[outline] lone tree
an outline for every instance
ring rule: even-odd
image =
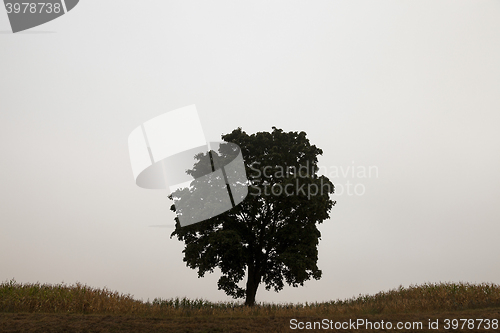
[[[245,305],[254,306],[258,286],[263,283],[267,290],[273,289],[277,292],[283,289],[285,283],[294,287],[303,286],[304,282],[312,278],[319,280],[323,272],[317,267],[318,253],[317,247],[321,235],[316,225],[329,218],[329,212],[336,203],[329,198],[335,187],[326,176],[318,176],[317,156],[322,154],[322,150],[310,144],[305,132],[287,132],[273,127],[273,132],[261,132],[249,135],[239,128],[228,134],[222,136],[223,141],[235,143],[241,148],[248,180],[248,195],[242,202],[226,212],[201,222],[182,227],[177,216],[176,225],[171,237],[175,236],[185,244],[183,261],[192,269],[198,269],[198,276],[202,277],[208,272],[212,273],[218,267],[222,274],[218,281],[218,289],[235,298],[245,298]],[[187,172],[194,176],[206,174],[202,166],[202,160],[208,156],[201,154],[195,158],[200,162]],[[246,289],[238,285],[245,277],[246,272]],[[170,210],[175,211],[175,201]]]

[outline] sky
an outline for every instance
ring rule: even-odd
[[[143,123],[166,112],[195,103],[207,141],[215,141],[239,126],[249,134],[277,127],[287,131],[305,131],[311,143],[324,150],[318,164],[336,186],[336,205],[321,226],[318,267],[323,271],[322,279],[309,281],[299,288],[286,287],[279,293],[258,289],[257,302],[319,302],[375,293],[413,284],[448,282],[500,283],[499,251],[500,217],[500,111],[500,1],[449,0],[377,1],[183,1],[82,0],[73,10],[60,18],[24,32],[12,34],[5,9],[0,12],[0,282],[13,279],[21,283],[82,283],[131,295],[138,299],[185,297],[221,301],[231,300],[217,288],[218,272],[201,278],[182,261],[183,244],[170,236],[174,224],[167,191],[142,189],[135,184],[128,149],[128,135]]]

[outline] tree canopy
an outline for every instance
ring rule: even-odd
[[[296,287],[313,278],[320,279],[322,272],[317,266],[318,256],[317,248],[321,235],[316,225],[329,218],[330,209],[336,204],[330,197],[334,190],[334,186],[326,176],[318,176],[317,156],[322,154],[322,150],[310,144],[305,132],[287,132],[273,127],[273,132],[260,132],[249,135],[240,128],[221,136],[225,142],[237,144],[241,148],[248,182],[239,186],[248,186],[248,195],[244,200],[228,211],[198,223],[182,227],[176,216],[176,227],[172,234],[185,243],[183,259],[188,267],[198,270],[198,276],[202,277],[207,273],[219,268],[222,274],[218,281],[218,289],[235,298],[245,298],[245,305],[254,305],[258,287],[262,283],[267,290],[273,289],[278,292],[287,284]],[[196,177],[206,174],[211,170],[207,166],[215,160],[235,153],[221,145],[219,151],[196,156],[197,163],[187,172]],[[171,210],[176,211],[176,200],[180,198],[175,192],[171,195],[174,200]],[[216,200],[208,193],[203,193],[207,201]],[[246,275],[246,287],[240,286]]]

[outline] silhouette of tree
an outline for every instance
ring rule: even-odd
[[[172,234],[185,243],[183,260],[191,269],[197,269],[199,278],[219,267],[222,274],[218,281],[218,289],[235,298],[245,298],[245,305],[254,306],[258,286],[263,283],[267,290],[273,289],[277,292],[283,289],[285,283],[294,287],[301,286],[309,279],[320,279],[322,272],[317,266],[318,254],[317,246],[321,235],[316,225],[327,219],[335,202],[330,199],[335,187],[326,176],[318,176],[317,156],[322,154],[322,150],[310,144],[305,132],[287,132],[273,127],[273,132],[261,132],[249,135],[239,128],[221,137],[226,143],[234,143],[241,148],[247,180],[243,183],[235,170],[214,173],[219,168],[233,159],[239,152],[234,145],[222,143],[217,151],[197,154],[195,166],[186,172],[195,178],[190,187],[174,192],[170,197],[175,201],[170,210],[177,212],[176,227]],[[220,196],[212,193],[223,193],[226,189],[227,179],[233,179],[232,196],[239,199],[248,188],[248,194],[244,200],[227,211],[200,222],[182,227],[179,220],[192,205],[215,210],[223,205]],[[205,176],[202,187],[195,182]],[[238,285],[246,277],[246,288]]]

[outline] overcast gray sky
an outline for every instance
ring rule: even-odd
[[[217,273],[202,279],[182,262],[183,243],[169,238],[172,228],[154,228],[149,226],[174,224],[166,191],[141,189],[134,183],[126,139],[132,130],[152,117],[187,105],[196,104],[207,139],[217,141],[221,135],[241,126],[247,133],[270,130],[273,125],[287,131],[306,131],[311,142],[324,150],[320,162],[343,193],[335,196],[338,205],[331,210],[331,219],[320,226],[319,267],[324,271],[321,281],[310,281],[300,288],[288,287],[278,294],[260,289],[256,301],[277,302],[325,301],[427,282],[453,281],[500,283],[499,251],[500,193],[500,1],[491,1],[185,1],[82,0],[69,14],[23,33],[11,34],[6,11],[0,8],[0,282],[13,278],[19,282],[64,283],[80,282],[135,295],[137,299],[181,297],[202,298],[214,301],[230,299],[216,287]],[[358,170],[372,166],[378,171],[366,177],[335,175],[334,170]],[[358,193],[347,193],[347,183],[357,185]]]

